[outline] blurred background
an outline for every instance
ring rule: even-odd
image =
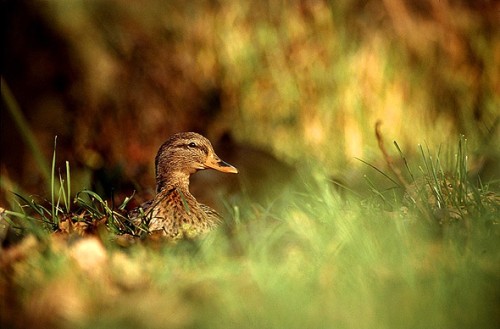
[[[9,205],[13,191],[43,195],[49,186],[47,174],[57,134],[57,165],[63,172],[66,159],[70,164],[73,189],[92,188],[102,194],[119,198],[138,190],[139,202],[154,193],[154,157],[159,146],[173,133],[180,131],[197,131],[209,137],[220,157],[240,168],[239,180],[250,186],[276,184],[265,180],[283,180],[300,165],[316,165],[332,177],[348,184],[359,179],[366,168],[356,157],[383,168],[384,164],[374,133],[374,125],[379,119],[389,150],[397,152],[390,144],[395,139],[409,157],[418,155],[418,143],[430,145],[455,144],[460,133],[468,138],[471,169],[487,178],[498,177],[500,80],[500,3],[492,0],[436,0],[242,1],[180,1],[66,0],[32,1],[2,1],[3,30],[1,137],[1,206]],[[19,113],[4,99],[7,88],[19,105]],[[37,146],[46,161],[46,168],[33,154]],[[228,184],[236,184],[233,176]]]

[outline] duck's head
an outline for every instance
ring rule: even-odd
[[[226,173],[238,173],[237,169],[231,165],[221,160],[216,154],[209,140],[201,135],[193,132],[183,132],[174,134],[165,142],[161,146],[156,156],[155,163],[156,167],[157,191],[161,190],[164,184],[168,183],[167,180],[188,177],[196,171],[211,168]]]

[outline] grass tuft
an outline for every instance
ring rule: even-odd
[[[19,211],[7,210],[2,214],[10,226],[20,237],[33,234],[39,238],[50,233],[58,233],[69,234],[76,233],[80,235],[94,234],[97,227],[102,224],[106,226],[109,233],[116,234],[134,233],[134,228],[126,216],[126,207],[132,198],[127,196],[119,206],[110,205],[95,192],[88,190],[79,191],[72,200],[71,187],[70,164],[66,161],[64,174],[59,170],[58,178],[56,178],[56,156],[57,136],[54,140],[54,148],[51,169],[50,192],[50,201],[32,196],[26,197],[18,193],[13,193],[19,200]],[[74,230],[75,223],[80,229]]]

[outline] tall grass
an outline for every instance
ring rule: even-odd
[[[34,196],[25,196],[14,192],[18,200],[17,209],[4,211],[3,216],[13,230],[22,236],[32,233],[41,238],[48,233],[62,231],[66,233],[72,233],[74,223],[84,224],[79,233],[83,234],[86,230],[93,231],[89,227],[94,227],[101,220],[100,224],[104,224],[111,232],[119,234],[128,233],[133,233],[133,228],[126,217],[125,208],[131,199],[127,196],[119,206],[111,205],[92,190],[81,190],[75,195],[71,195],[71,179],[69,162],[65,161],[65,171],[64,175],[59,169],[57,175],[57,154],[57,136],[54,140],[54,149],[52,159],[49,185],[50,200],[45,199]],[[66,223],[61,225],[62,221]]]
[[[9,277],[22,304],[17,311],[27,315],[21,325],[40,323],[52,327],[109,328],[166,328],[225,328],[229,327],[248,328],[495,328],[499,322],[495,301],[499,295],[500,253],[498,249],[498,220],[500,212],[498,197],[481,185],[469,183],[463,172],[467,167],[465,139],[460,139],[455,162],[444,162],[442,153],[422,148],[422,159],[408,162],[413,178],[409,186],[416,189],[413,199],[408,199],[409,191],[402,187],[383,189],[371,178],[374,197],[363,198],[352,193],[340,195],[327,176],[312,166],[298,178],[300,187],[284,192],[282,198],[267,206],[246,203],[246,197],[239,200],[226,224],[203,239],[169,244],[140,243],[125,250],[109,245],[105,246],[92,238],[82,239],[64,248],[32,249],[26,261],[15,264]],[[85,210],[97,219],[115,216],[105,207],[106,202],[90,190],[77,193],[77,200],[87,198]],[[433,212],[422,211],[447,208],[450,220],[445,221]],[[470,223],[466,231],[458,230],[466,219]],[[435,228],[446,229],[446,234],[435,235]],[[412,205],[427,203],[426,208]],[[52,214],[47,208],[39,213]],[[450,181],[454,188],[445,187]]]

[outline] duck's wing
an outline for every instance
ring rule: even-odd
[[[135,225],[139,225],[147,213],[150,208],[152,207],[154,200],[150,200],[143,203],[139,206],[133,209],[128,212],[128,217]]]
[[[210,228],[211,227],[215,226],[222,222],[223,218],[222,217],[217,211],[206,205],[200,203],[199,206],[204,213],[206,214],[209,224]]]

